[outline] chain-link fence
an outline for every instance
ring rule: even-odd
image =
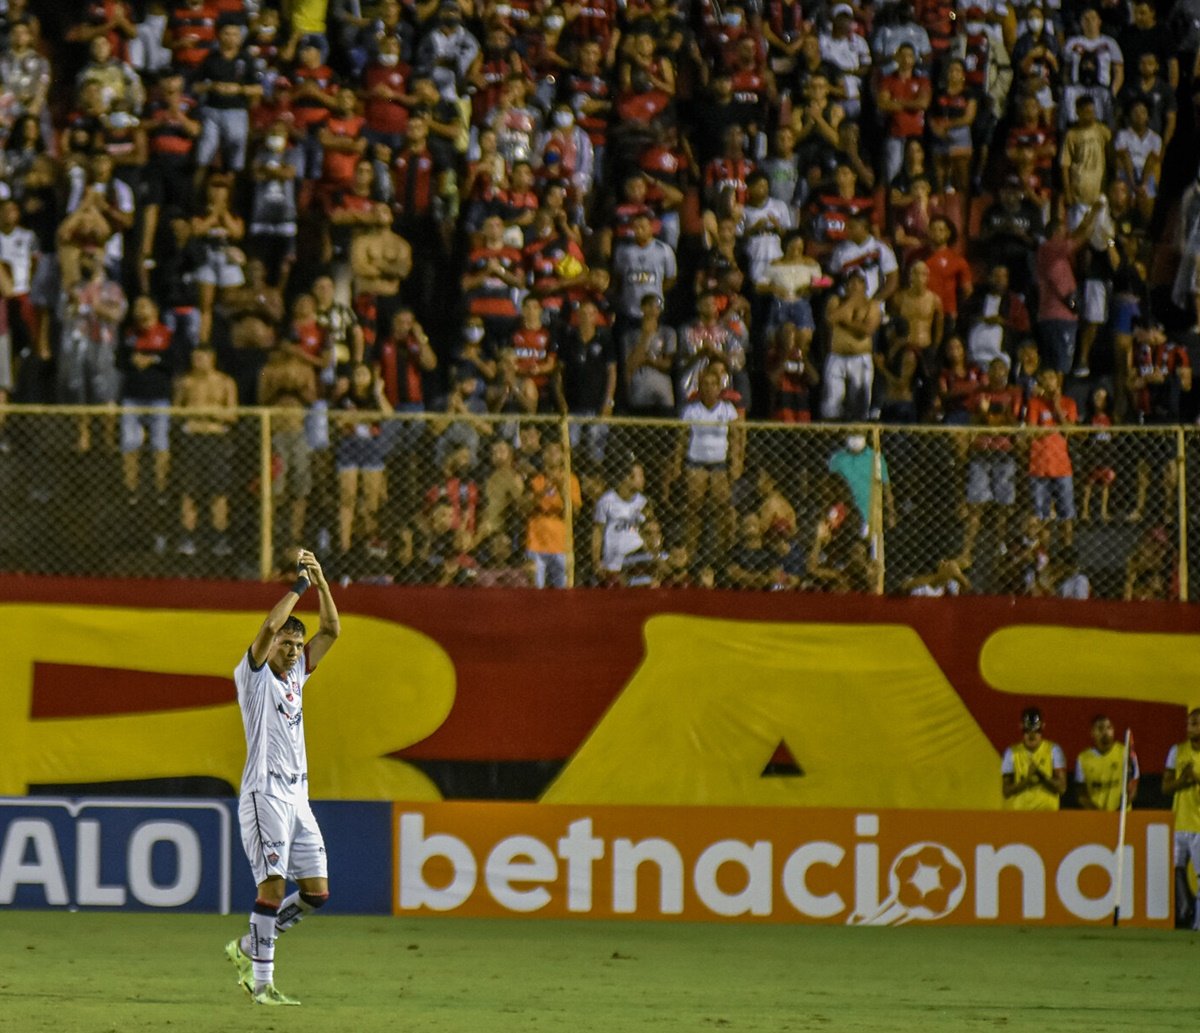
[[[1124,598],[1192,598],[1188,577],[1200,531],[1200,431],[1170,427],[1074,428],[1060,434],[1013,428],[996,431],[938,426],[736,424],[692,425],[677,421],[423,414],[376,418],[323,410],[98,409],[9,407],[0,418],[0,570],[45,574],[256,579],[285,575],[301,542],[315,550],[337,580],[384,584],[708,586],[753,589],[938,595],[969,592]]]

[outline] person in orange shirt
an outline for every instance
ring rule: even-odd
[[[1067,547],[1072,543],[1075,512],[1073,496],[1073,469],[1066,437],[1054,428],[1078,423],[1077,403],[1062,394],[1062,374],[1050,369],[1039,372],[1036,390],[1028,405],[1025,423],[1035,431],[1030,445],[1029,472],[1034,512],[1040,520],[1050,521],[1052,501],[1054,514],[1062,527],[1062,544]]]
[[[955,334],[959,303],[971,296],[973,285],[970,267],[965,258],[956,247],[956,231],[949,219],[942,215],[935,215],[929,222],[928,237],[931,251],[924,260],[929,272],[928,287],[941,299],[944,316],[943,340]]]
[[[571,473],[568,486],[564,453],[560,442],[550,442],[542,450],[542,471],[529,478],[525,503],[529,514],[527,529],[527,554],[533,568],[535,587],[567,588],[567,550],[566,495],[568,491],[573,512],[580,512],[582,501],[579,479]]]

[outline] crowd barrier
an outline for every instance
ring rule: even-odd
[[[332,884],[331,913],[812,923],[891,926],[913,922],[963,925],[1096,925],[1110,921],[1117,870],[1115,815],[1078,812],[1057,814],[713,808],[560,807],[536,804],[385,804],[317,801],[313,806],[326,840]],[[235,800],[0,798],[0,907],[244,914],[253,903],[254,888],[239,842]],[[1147,811],[1130,814],[1121,869],[1121,918],[1130,926],[1169,928],[1172,923],[1171,814]]]
[[[526,526],[549,482],[537,477],[550,445],[562,448],[562,481],[579,480],[578,503],[566,489],[561,520],[566,584],[589,585],[603,578],[594,561],[595,502],[634,460],[643,467],[653,526],[621,581],[648,586],[681,584],[886,594],[926,591],[947,559],[959,561],[958,588],[988,594],[1050,594],[1079,571],[1099,598],[1194,599],[1190,571],[1200,479],[1200,430],[1181,427],[1084,427],[1065,430],[1074,481],[1069,491],[1048,495],[1045,523],[1035,520],[1031,457],[1046,434],[1040,430],[964,427],[750,423],[736,431],[727,468],[697,471],[686,462],[687,431],[680,421],[420,414],[365,420],[361,412],[248,409],[204,415],[177,409],[0,408],[0,427],[10,448],[0,455],[0,570],[59,575],[265,579],[287,568],[297,543],[315,549],[339,580],[382,584],[519,585],[530,582]],[[853,436],[865,438],[862,453],[847,446]]]

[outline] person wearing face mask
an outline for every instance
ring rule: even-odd
[[[392,154],[401,148],[408,123],[410,110],[416,103],[416,98],[410,95],[410,69],[401,61],[399,40],[394,37],[385,37],[379,43],[378,53],[365,72],[360,96],[364,103],[363,113],[366,124],[366,135],[371,144],[386,146]]]
[[[1042,8],[1038,6],[1030,6],[1026,11],[1025,28],[1018,38],[1012,52],[1012,66],[1025,92],[1036,95],[1041,107],[1053,109],[1055,102],[1052,84],[1057,80],[1061,64],[1061,51],[1052,26],[1048,24]]]
[[[272,283],[284,284],[295,258],[298,211],[297,204],[297,184],[305,173],[303,150],[291,141],[285,121],[277,120],[270,127],[253,161],[251,172],[254,182],[249,231],[248,250],[251,255],[263,260]]]
[[[591,191],[594,171],[594,157],[591,142],[587,132],[576,124],[574,113],[568,104],[559,104],[554,109],[551,116],[552,127],[542,140],[539,148],[543,154],[553,151],[559,155],[560,177],[568,179],[573,189],[574,200],[585,203]]]

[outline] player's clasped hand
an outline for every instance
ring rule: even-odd
[[[316,555],[310,551],[301,549],[298,554],[297,561],[299,572],[314,585],[319,586],[325,584],[325,576]]]

